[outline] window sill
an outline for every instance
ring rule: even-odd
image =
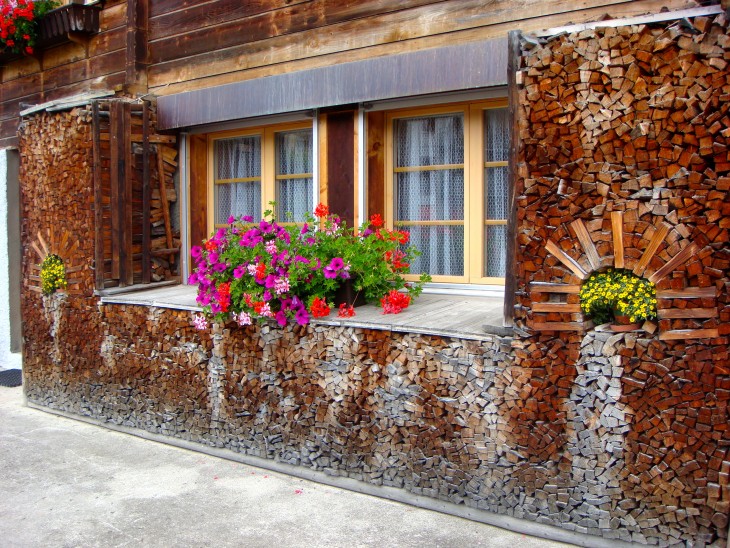
[[[339,318],[334,310],[329,317],[312,321],[313,325],[328,325],[453,337],[475,340],[487,340],[496,337],[510,337],[513,329],[503,326],[503,299],[498,297],[479,297],[433,294],[422,294],[411,307],[397,315],[384,315],[380,306],[368,305],[357,307],[355,316],[351,318]],[[188,285],[177,285],[172,287],[141,288],[127,288],[131,291],[113,294],[101,294],[101,303],[106,304],[125,304],[195,311],[200,311],[201,307],[196,304],[196,287]]]

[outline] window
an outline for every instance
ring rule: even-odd
[[[239,217],[247,214],[259,220],[272,201],[277,203],[275,215],[278,222],[303,222],[306,214],[312,211],[314,199],[313,156],[313,134],[311,122],[259,128],[251,128],[233,133],[215,134],[210,136],[209,143],[213,159],[209,200],[210,208],[209,215],[214,227],[224,226],[230,216]]]
[[[411,242],[423,253],[410,267],[413,274],[427,272],[438,282],[503,284],[505,275],[508,183],[509,125],[505,100],[389,112],[386,119],[386,216],[390,225],[410,231]]]

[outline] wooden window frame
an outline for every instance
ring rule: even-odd
[[[505,286],[505,278],[484,276],[485,266],[485,227],[490,224],[508,225],[510,220],[487,220],[485,213],[485,186],[484,172],[486,167],[509,167],[508,161],[492,162],[484,162],[484,113],[486,109],[507,108],[508,102],[506,97],[470,102],[466,102],[391,110],[385,113],[385,199],[384,210],[387,226],[394,229],[395,205],[395,150],[394,129],[395,121],[399,119],[436,115],[461,113],[464,117],[464,221],[464,276],[431,275],[434,283],[445,283]],[[414,274],[406,277],[414,280],[419,277]],[[448,220],[438,224],[449,224]]]
[[[218,228],[227,226],[226,222],[215,224],[216,203],[215,198],[215,187],[217,183],[216,172],[215,141],[239,137],[260,136],[261,140],[261,173],[260,177],[261,191],[261,212],[267,211],[270,203],[276,201],[276,181],[285,178],[291,178],[292,176],[277,176],[276,157],[276,134],[288,131],[307,129],[314,131],[313,121],[302,121],[249,127],[207,134],[208,159],[207,212],[207,225],[209,234]],[[313,172],[309,174],[297,174],[298,176],[307,175],[313,179],[314,183],[313,195],[318,196],[317,182]],[[313,143],[313,153],[317,149]],[[313,163],[318,160],[313,157]]]

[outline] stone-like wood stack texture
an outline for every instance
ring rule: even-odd
[[[644,538],[671,543],[675,526],[703,540],[711,529],[727,529],[730,494],[727,481],[730,465],[730,361],[727,354],[730,331],[730,248],[728,233],[730,226],[730,39],[725,15],[654,25],[588,30],[541,41],[524,41],[519,93],[518,216],[517,268],[519,283],[516,315],[518,330],[512,388],[515,392],[511,414],[518,426],[512,430],[512,442],[525,449],[525,460],[538,470],[548,461],[560,469],[581,468],[592,474],[584,486],[600,501],[615,500],[610,504],[595,503],[596,508],[610,511],[611,518],[640,515],[649,526]],[[590,273],[591,263],[573,223],[582,220],[604,268],[617,262],[614,220],[622,218],[625,268],[635,269],[650,246],[660,243],[647,266],[647,274],[660,270],[685,248],[689,251],[657,285],[667,295],[693,287],[714,298],[660,299],[661,317],[655,337],[632,338],[606,356],[596,355],[607,375],[596,388],[581,362],[593,343],[582,332],[538,331],[542,322],[581,322],[580,314],[539,313],[530,284],[535,282],[580,284],[581,279],[544,246],[550,241]],[[580,422],[596,432],[602,443],[588,452],[562,443]],[[698,339],[662,340],[662,333],[686,329],[713,335]],[[578,385],[589,401],[574,410],[565,402]],[[595,395],[621,413],[608,415],[590,401]],[[606,484],[605,459],[623,462]],[[618,422],[624,435],[620,444],[605,441]],[[664,223],[669,225],[665,238],[654,239]],[[567,303],[577,303],[577,295],[566,295]],[[664,312],[692,308],[695,313]]]
[[[730,317],[728,297],[728,112],[730,48],[724,18],[652,26],[597,30],[560,36],[543,42],[524,41],[519,117],[518,258],[519,294],[514,337],[474,340],[321,325],[289,328],[217,326],[213,332],[193,331],[189,312],[125,305],[97,305],[90,267],[79,272],[85,292],[43,300],[28,286],[29,243],[37,232],[61,227],[83,242],[75,252],[74,263],[90,265],[94,257],[90,135],[88,120],[82,112],[42,114],[27,120],[21,132],[22,176],[26,285],[23,292],[26,391],[31,402],[115,423],[272,459],[453,502],[612,539],[664,545],[723,545],[727,537],[730,465],[728,328]],[[570,223],[581,218],[603,261],[614,262],[610,213],[622,211],[626,266],[637,263],[662,221],[672,226],[651,259],[650,270],[658,270],[690,241],[700,250],[660,283],[660,288],[716,288],[712,303],[683,298],[665,307],[717,308],[715,317],[671,319],[657,329],[717,329],[716,338],[662,341],[657,334],[533,330],[535,320],[574,322],[581,318],[533,310],[531,282],[579,283],[575,275],[545,249],[548,240],[585,265],[584,250]]]

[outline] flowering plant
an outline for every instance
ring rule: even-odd
[[[41,263],[41,270],[40,274],[41,282],[41,287],[43,295],[50,295],[58,289],[62,289],[67,287],[66,274],[65,267],[62,259],[57,254],[48,254]]]
[[[292,320],[303,326],[314,319],[330,315],[334,293],[345,280],[352,280],[356,291],[361,291],[368,300],[376,301],[390,292],[406,288],[409,300],[396,302],[396,306],[384,307],[385,312],[398,312],[407,306],[411,296],[418,295],[427,276],[417,283],[408,285],[403,277],[408,267],[407,261],[417,252],[409,248],[401,249],[407,242],[407,234],[364,225],[359,233],[347,228],[337,216],[330,215],[326,207],[320,204],[315,211],[319,220],[309,217],[303,225],[281,225],[274,221],[270,211],[265,212],[265,218],[254,224],[252,217],[228,218],[229,226],[218,230],[200,246],[196,246],[190,251],[197,265],[188,282],[198,284],[197,302],[203,307],[204,314],[193,319],[197,328],[205,328],[209,317],[222,322],[232,317],[239,325],[248,325],[257,319],[272,318],[282,327]],[[340,305],[339,315],[345,317],[354,316],[354,308]]]
[[[58,5],[56,0],[3,0],[0,12],[0,42],[2,46],[9,49],[14,53],[21,53],[29,55],[33,53],[38,33],[38,25],[36,21]]]
[[[614,319],[616,315],[628,316],[632,323],[657,318],[657,302],[655,285],[650,281],[635,275],[630,270],[620,269],[609,269],[604,272],[594,272],[583,284],[580,291],[580,304],[583,312],[599,324],[606,323]]]

